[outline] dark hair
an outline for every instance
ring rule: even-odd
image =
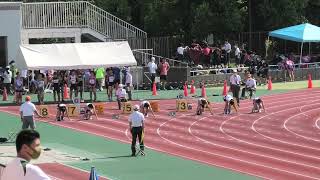
[[[201,104],[202,108],[206,107],[204,106],[207,105],[207,101],[203,99],[201,100]]]
[[[144,103],[144,108],[149,108],[150,106],[150,104],[148,103]]]
[[[89,103],[91,104],[88,104],[88,107],[92,109],[93,109],[93,104]]]
[[[37,131],[29,129],[24,130],[20,131],[18,135],[17,134],[16,143],[16,148],[17,152],[20,152],[21,149],[24,144],[28,145],[28,146],[32,144],[34,141],[35,140],[40,138],[40,134]]]
[[[261,103],[263,101],[261,99],[257,99],[256,102],[257,103]]]
[[[230,100],[230,105],[234,105],[234,100],[232,100],[234,99]]]

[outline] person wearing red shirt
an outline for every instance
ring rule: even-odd
[[[160,80],[162,84],[163,89],[165,90],[167,79],[167,74],[170,68],[170,66],[168,62],[166,62],[166,59],[162,59],[160,65],[159,63],[160,76]]]

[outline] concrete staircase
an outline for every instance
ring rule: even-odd
[[[74,1],[70,2],[58,2],[22,3],[21,9],[22,13],[22,26],[21,35],[22,43],[27,44],[29,43],[29,39],[34,38],[74,38],[74,42],[81,42],[81,36],[88,36],[89,39],[101,41],[107,41],[128,40],[132,49],[142,49],[146,48],[146,43],[147,33],[140,29],[120,19],[98,7],[86,1]]]

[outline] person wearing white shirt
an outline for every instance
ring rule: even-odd
[[[128,95],[128,99],[129,101],[132,100],[132,90],[131,92],[132,84],[132,76],[129,70],[126,70],[125,85],[126,83],[126,91]]]
[[[149,68],[149,72],[151,76],[151,83],[153,84],[155,82],[156,72],[157,68],[158,68],[156,64],[155,63],[155,59],[156,58],[152,57],[150,62],[148,63],[147,67]]]
[[[0,178],[2,180],[51,180],[38,166],[30,164],[31,160],[39,158],[41,154],[40,139],[40,135],[37,131],[33,130],[23,130],[18,133],[16,140],[17,157],[12,160],[6,165]]]
[[[148,117],[148,115],[149,109],[154,117],[155,117],[153,110],[149,101],[142,101],[140,107],[140,112],[144,114],[145,117]]]
[[[226,40],[223,48],[226,52],[226,58],[225,56],[226,60],[225,64],[227,64],[229,68],[230,64],[230,58],[231,48],[231,44],[227,41]]]
[[[118,105],[119,110],[121,110],[122,104],[123,102],[127,102],[127,94],[125,89],[124,89],[122,84],[119,84],[118,88],[116,92],[116,94]]]
[[[240,65],[241,53],[240,49],[239,49],[238,45],[233,46],[235,47],[235,55],[236,65],[239,66]]]
[[[248,75],[245,86],[242,90],[242,92],[241,97],[244,98],[245,98],[245,94],[247,90],[248,91],[250,92],[250,99],[252,98],[253,94],[256,90],[256,80],[252,78],[251,74],[248,74]]]
[[[177,56],[178,60],[183,61],[184,57],[184,54],[185,48],[183,43],[180,43],[179,47],[177,49]]]
[[[144,125],[144,115],[140,112],[139,111],[139,105],[135,105],[134,108],[134,112],[131,114],[130,115],[128,120],[129,122],[129,128],[132,135],[132,139],[131,148],[132,153],[131,156],[136,156],[136,142],[137,136],[139,141],[140,147],[140,149],[143,153],[144,149],[143,137]]]
[[[233,73],[234,74],[230,76],[230,86],[233,96],[234,98],[235,96],[238,106],[240,102],[239,100],[240,88],[241,77],[238,75],[237,70],[234,70]]]
[[[26,96],[25,100],[26,102],[21,105],[20,110],[20,115],[22,123],[23,123],[22,128],[22,129],[26,129],[30,127],[31,129],[35,129],[35,122],[33,117],[35,112],[39,117],[42,117],[38,112],[35,106],[31,101],[31,97],[30,96]]]

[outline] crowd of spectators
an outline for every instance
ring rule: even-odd
[[[54,102],[61,102],[65,101],[64,96],[65,86],[70,91],[70,100],[74,97],[79,97],[83,103],[84,99],[83,92],[90,92],[90,101],[97,101],[96,91],[103,91],[106,87],[106,95],[110,102],[121,82],[129,94],[129,99],[131,99],[132,77],[129,67],[121,69],[117,67],[107,68],[102,67],[94,69],[83,69],[65,70],[49,70],[19,71],[15,68],[14,63],[5,68],[0,74],[1,80],[0,82],[2,94],[4,87],[8,93],[16,97],[14,101],[18,104],[21,104],[22,94],[29,93],[36,93],[37,95],[39,104],[44,104],[45,96],[46,92],[52,92]]]

